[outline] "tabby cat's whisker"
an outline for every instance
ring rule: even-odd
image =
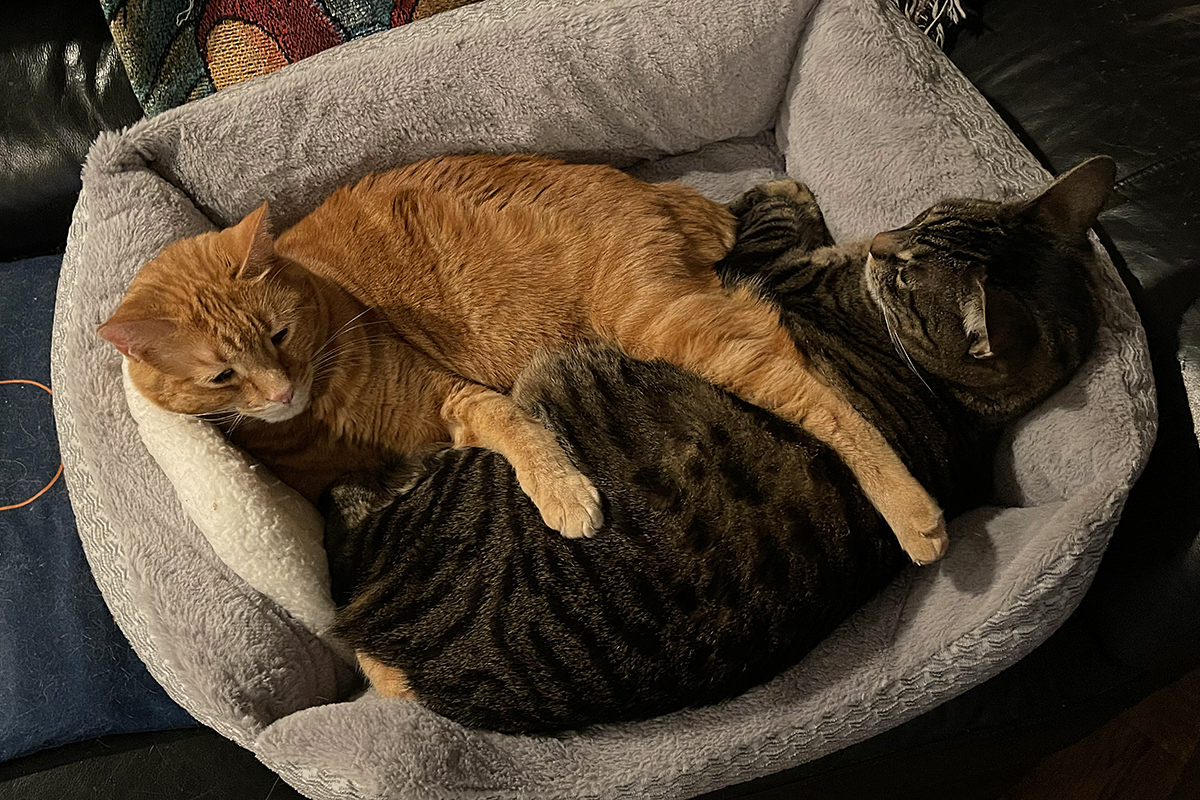
[[[934,392],[915,365],[903,344],[891,321],[888,310],[884,307],[880,305],[886,328],[894,346],[899,355],[901,355],[910,369],[918,378],[932,395]]]

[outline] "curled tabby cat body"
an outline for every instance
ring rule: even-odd
[[[603,522],[599,494],[546,429],[513,403],[506,393],[537,352],[600,336],[636,358],[669,360],[801,425],[837,450],[915,561],[935,561],[947,547],[941,511],[884,440],[797,350],[772,307],[747,288],[724,289],[712,268],[733,243],[735,220],[725,208],[678,184],[647,185],[607,166],[573,165],[529,155],[440,157],[370,177],[337,192],[275,241],[267,232],[265,205],[230,229],[175,243],[144,268],[101,333],[131,359],[133,383],[155,403],[181,413],[227,415],[231,437],[310,498],[350,465],[370,465],[438,441],[487,447],[505,456],[548,525],[571,537],[590,536]]]
[[[330,491],[326,537],[338,615],[336,630],[355,650],[379,693],[414,699],[463,724],[512,732],[536,732],[646,717],[735,695],[791,665],[895,574],[907,559],[836,453],[810,434],[666,364],[638,362],[612,349],[594,345],[536,362],[515,385],[515,400],[550,428],[609,501],[607,535],[585,542],[540,536],[536,513],[494,454],[478,450],[445,451],[417,464],[341,482]],[[740,216],[739,242],[719,266],[727,281],[754,280],[776,301],[790,333],[888,440],[952,514],[976,505],[986,496],[995,440],[1003,424],[1021,415],[1064,383],[1080,364],[1094,341],[1098,317],[1090,274],[1095,257],[1086,233],[1113,184],[1111,159],[1087,161],[1027,202],[952,201],[937,204],[911,224],[868,241],[835,246],[812,196],[786,180],[750,192],[730,207]]]

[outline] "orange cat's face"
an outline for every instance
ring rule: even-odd
[[[295,272],[298,268],[277,260],[265,225],[265,204],[233,228],[176,242],[143,267],[112,317],[100,327],[99,334],[129,357],[131,379],[147,398],[169,411],[196,415],[245,415],[274,423],[297,416],[308,408],[320,348],[317,305],[310,284]]]

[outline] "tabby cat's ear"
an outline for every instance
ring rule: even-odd
[[[251,280],[260,279],[266,276],[274,265],[274,250],[273,241],[268,228],[268,205],[265,201],[236,225],[228,231],[232,238],[231,247],[242,256],[240,266],[234,278]]]
[[[145,361],[176,329],[176,325],[169,320],[156,318],[146,319],[124,318],[120,308],[113,316],[99,327],[98,332],[101,337],[115,346],[123,355],[136,361]]]
[[[969,350],[970,354],[977,359],[987,359],[993,357],[993,353],[987,321],[987,298],[982,277],[976,276],[972,281],[972,285],[962,303],[963,327],[970,343]]]
[[[963,326],[968,338],[970,355],[981,361],[995,359],[1007,368],[1019,366],[1036,346],[1038,335],[1037,328],[1031,316],[1010,294],[1002,289],[988,289],[984,276],[975,276],[962,304]]]
[[[1059,177],[1040,194],[1026,204],[1026,209],[1034,213],[1051,228],[1069,235],[1081,235],[1094,224],[1112,189],[1116,174],[1116,163],[1111,157],[1100,155],[1087,159]]]

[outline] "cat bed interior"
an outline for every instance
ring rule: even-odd
[[[723,0],[490,0],[330,50],[275,73],[100,139],[89,157],[60,282],[53,357],[56,413],[67,482],[93,573],[118,623],[157,680],[194,716],[252,751],[299,790],[315,798],[447,797],[684,797],[791,767],[886,730],[990,677],[1043,641],[1081,600],[1154,437],[1156,411],[1144,336],[1127,294],[1106,257],[1098,277],[1105,315],[1095,351],[1071,383],[1007,433],[997,459],[995,503],[951,521],[951,554],[937,566],[909,569],[792,670],[732,701],[634,724],[603,726],[560,737],[521,737],[466,730],[414,704],[354,694],[354,670],[323,633],[331,617],[316,512],[198,422],[162,414],[123,387],[119,354],[95,335],[140,265],[173,240],[233,222],[267,198],[277,231],[292,223],[336,187],[365,173],[443,152],[538,151],[618,164],[649,180],[683,179],[719,200],[785,172],[812,185],[839,239],[895,227],[941,196],[1012,197],[1041,185],[1047,176],[984,101],[926,38],[880,0]]]

